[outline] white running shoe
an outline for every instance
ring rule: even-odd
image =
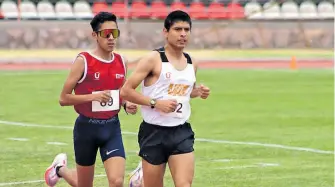
[[[134,171],[130,173],[129,182],[129,187],[142,187],[143,173],[142,167],[142,163],[141,160],[137,167]]]
[[[51,165],[46,169],[44,177],[45,179],[46,184],[51,187],[55,186],[56,184],[60,179],[57,175],[56,172],[56,167],[61,166],[67,166],[67,155],[64,153],[59,153],[54,159]]]

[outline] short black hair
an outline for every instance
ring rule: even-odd
[[[192,26],[192,22],[190,16],[185,12],[180,10],[176,10],[169,13],[164,22],[164,28],[168,31],[169,31],[172,25],[177,22],[181,21],[188,22],[190,25],[190,29]]]
[[[90,24],[92,28],[93,31],[98,31],[100,28],[101,24],[102,24],[107,21],[112,21],[116,23],[117,26],[117,18],[114,14],[107,12],[99,12],[99,13],[95,15],[93,19],[91,20]]]

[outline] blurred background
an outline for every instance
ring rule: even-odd
[[[201,53],[200,58],[227,58],[261,57],[265,53],[275,58],[284,56],[290,58],[293,48],[299,57],[300,52],[311,56],[310,51],[319,51],[315,56],[319,55],[330,58],[334,43],[334,1],[326,0],[243,0],[143,0],[90,0],[84,1],[66,0],[0,0],[0,48],[6,61],[21,57],[25,59],[25,49],[34,50],[36,58],[45,55],[44,60],[48,55],[53,54],[59,58],[68,59],[73,56],[72,52],[94,47],[95,42],[91,38],[91,29],[89,23],[90,19],[99,11],[108,11],[117,15],[119,19],[119,25],[122,33],[118,43],[118,50],[123,50],[129,56],[137,57],[143,54],[143,50],[152,49],[164,44],[164,40],[162,36],[163,19],[172,10],[180,9],[188,12],[194,20],[194,25],[192,33],[192,38],[188,47],[191,50],[216,50],[216,52]],[[6,51],[9,49],[21,50],[18,54],[14,53],[12,58]],[[45,53],[40,50],[52,50],[52,53]]]

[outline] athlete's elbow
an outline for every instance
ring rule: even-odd
[[[64,96],[62,96],[59,98],[59,102],[60,106],[68,106],[69,104]]]
[[[66,106],[66,104],[64,100],[65,99],[60,98],[59,101],[60,106]]]

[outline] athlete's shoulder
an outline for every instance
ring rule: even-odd
[[[90,56],[90,53],[87,51],[82,51],[78,53],[77,56]]]
[[[185,57],[190,58],[187,60],[190,60],[190,63],[194,64],[192,63],[196,61],[196,60],[193,56],[193,54],[189,52],[185,52],[184,50],[183,54],[184,52]]]
[[[158,64],[160,60],[160,56],[158,52],[156,51],[151,51],[138,58],[140,59],[135,60],[136,65],[136,69],[139,69],[147,71],[152,71],[157,64]]]
[[[160,53],[162,53],[162,51],[158,51],[154,50],[155,51],[150,51],[152,52],[148,53],[148,57],[152,59],[153,60],[161,59],[158,57],[160,57]]]
[[[124,62],[124,58],[121,54],[116,52],[112,52],[113,58],[118,60]]]
[[[128,59],[125,55],[121,55],[123,54],[117,52],[113,52],[114,58],[118,59],[119,60],[125,65],[129,64],[128,63]]]
[[[91,56],[89,52],[85,51],[82,51],[78,53],[77,54],[75,57],[74,62],[76,61],[80,61],[85,62],[89,60],[90,60]]]
[[[183,51],[183,53],[185,56],[189,56],[191,59],[193,55],[192,53],[187,51]]]
[[[77,53],[77,54],[73,60],[72,63],[78,63],[79,62],[80,63],[85,62],[87,57],[88,57],[88,53],[84,51],[82,52]]]
[[[189,60],[188,58],[188,63],[193,65],[193,66],[195,70],[196,71],[198,67],[198,63],[199,63],[197,59],[193,57],[193,55],[192,54],[188,52],[184,52],[185,56],[187,57],[188,55]]]

